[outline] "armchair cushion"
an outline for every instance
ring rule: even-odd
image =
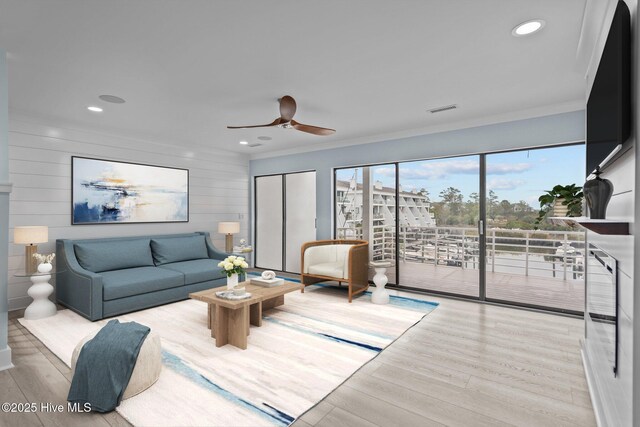
[[[309,274],[316,275],[347,279],[344,268],[344,264],[341,260],[336,262],[333,262],[316,264],[309,266],[308,271]]]
[[[209,258],[204,235],[193,235],[195,236],[160,238],[152,238],[151,245],[155,265],[160,265],[196,259],[205,259]]]
[[[328,245],[313,246],[306,249],[304,255],[304,260],[303,273],[320,275],[324,276],[348,279],[349,267],[349,251],[353,245],[345,244],[332,244]]]

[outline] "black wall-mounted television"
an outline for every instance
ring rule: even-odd
[[[591,174],[596,168],[617,146],[626,142],[630,135],[631,115],[630,26],[630,12],[624,1],[619,0],[612,23],[587,103],[587,148],[586,171],[587,175]]]

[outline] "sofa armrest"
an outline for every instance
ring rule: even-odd
[[[64,305],[92,321],[98,320],[103,318],[103,295],[102,276],[96,273],[86,270],[80,266],[75,256],[75,252],[71,241],[63,239],[56,240],[56,262],[58,273],[56,277],[56,301]]]
[[[212,259],[222,260],[233,254],[227,253],[220,250],[215,247],[212,243],[210,239],[210,233],[206,232],[201,232],[205,237],[205,241],[208,253],[209,258]]]

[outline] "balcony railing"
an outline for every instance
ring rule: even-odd
[[[487,271],[529,276],[551,277],[564,280],[582,278],[584,270],[584,252],[585,232],[573,231],[512,230],[508,229],[488,228],[486,238],[486,255]],[[455,227],[401,226],[399,232],[399,259],[405,262],[430,264],[434,266],[442,266],[457,267],[461,269],[478,269],[480,260],[479,236],[476,228]],[[394,260],[396,249],[395,226],[382,225],[372,227],[371,256],[372,260]],[[337,229],[337,238],[363,239],[362,227],[344,227]]]

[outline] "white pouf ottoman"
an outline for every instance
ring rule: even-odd
[[[144,391],[150,387],[158,380],[162,367],[161,344],[160,337],[151,330],[145,340],[139,352],[137,360],[128,385],[123,396],[123,400],[134,396]],[[98,331],[87,336],[78,343],[73,352],[71,371],[75,372],[76,363],[81,350],[85,343],[92,339],[96,335]]]

